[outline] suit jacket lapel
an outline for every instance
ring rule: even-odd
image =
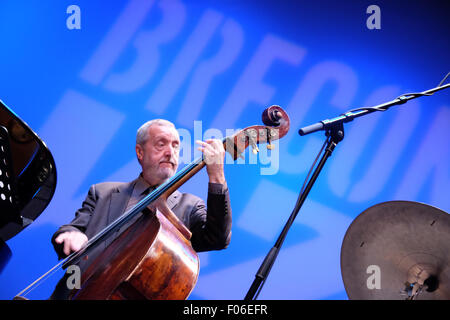
[[[112,192],[111,197],[110,206],[108,212],[108,225],[110,224],[123,214],[125,209],[132,194],[135,185],[137,181],[137,178],[129,183],[122,185],[118,187]],[[181,193],[177,190],[168,197],[167,202],[168,207],[172,210],[176,207],[179,202],[181,197]]]
[[[108,225],[110,224],[120,216],[123,214],[125,209],[132,194],[134,187],[136,183],[137,179],[127,184],[122,185],[116,188],[116,190],[112,192],[110,206],[108,212]]]
[[[176,189],[167,199],[167,204],[169,208],[169,209],[173,210],[179,202],[180,200],[181,193],[177,190]]]

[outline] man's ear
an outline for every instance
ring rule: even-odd
[[[139,162],[141,162],[143,157],[143,149],[141,145],[137,144],[136,143],[135,151],[136,149],[136,154]]]

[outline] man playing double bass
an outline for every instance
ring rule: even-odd
[[[138,178],[128,183],[106,182],[91,186],[87,196],[80,209],[76,211],[74,219],[68,224],[61,226],[52,237],[52,242],[59,258],[63,258],[73,252],[80,250],[88,240],[132,207],[153,190],[175,174],[178,166],[180,143],[179,135],[174,125],[167,120],[157,119],[146,123],[139,128],[136,139],[136,154],[142,170]],[[166,199],[168,206],[192,233],[191,244],[195,251],[219,250],[227,247],[230,241],[231,233],[231,210],[228,190],[225,178],[223,165],[225,153],[221,140],[212,139],[204,142],[198,140],[199,150],[203,152],[209,178],[207,207],[202,199],[190,194],[176,191]],[[51,299],[63,299],[68,298],[69,290],[63,277],[59,282],[52,295]],[[82,260],[79,264],[81,270],[86,269],[88,264],[97,253],[91,253],[88,260]]]

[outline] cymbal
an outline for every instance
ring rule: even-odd
[[[425,204],[408,201],[391,201],[375,205],[362,212],[350,225],[344,237],[341,249],[341,271],[345,289],[349,299],[369,300],[373,299],[402,300],[408,299],[427,300],[450,299],[450,215],[440,209]]]

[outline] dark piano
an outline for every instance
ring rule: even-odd
[[[0,272],[9,260],[12,254],[5,242],[16,235],[38,218],[47,206],[52,198],[56,187],[56,170],[53,157],[46,145],[32,129],[0,100]]]

